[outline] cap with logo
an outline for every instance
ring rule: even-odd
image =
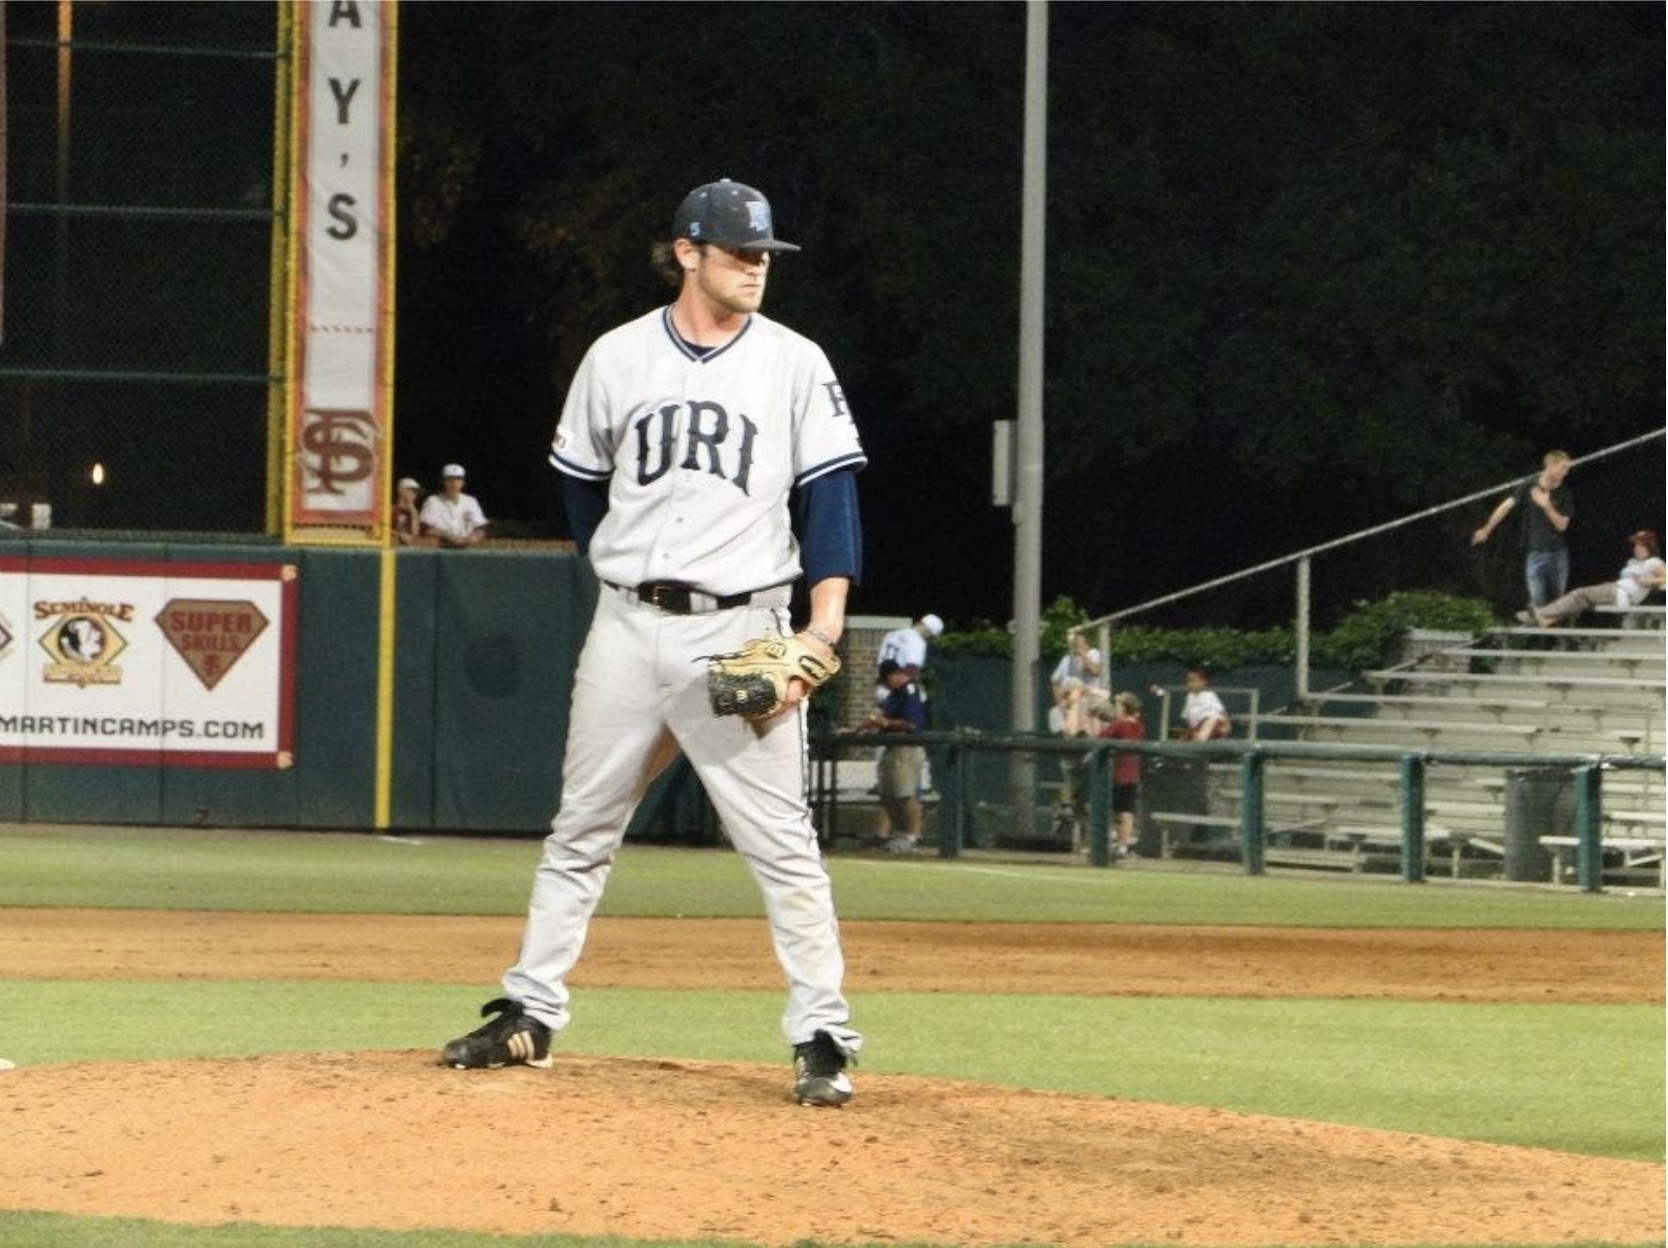
[[[455,463],[449,463],[444,466],[441,473],[442,479],[453,478],[464,478],[466,475],[464,468],[460,465]]]
[[[672,236],[738,250],[761,251],[799,251],[799,246],[774,238],[771,207],[762,192],[728,178],[696,188],[686,196],[674,216]]]

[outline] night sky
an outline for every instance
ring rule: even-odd
[[[1664,8],[1659,4],[1055,4],[1050,5],[1043,590],[1099,615],[1509,481],[1555,445],[1584,456],[1664,425]],[[1025,5],[1020,3],[410,3],[400,6],[395,474],[436,482],[441,463],[463,461],[487,512],[508,535],[567,536],[547,447],[569,377],[591,340],[671,296],[646,259],[687,189],[728,175],[771,198],[779,234],[805,247],[774,266],[765,311],[824,346],[852,404],[871,462],[860,478],[867,560],[852,612],[1004,623],[1012,612],[1013,526],[989,500],[991,423],[1016,416]],[[264,374],[266,221],[115,221],[12,214],[3,365]],[[72,202],[247,209],[268,194],[271,61],[78,52]],[[81,386],[68,402],[27,386],[4,390],[0,472],[44,438],[53,463],[76,464],[96,444],[112,461],[95,526],[257,530],[262,525],[263,403],[250,388]],[[1479,594],[1508,610],[1519,578],[1509,540],[1475,554],[1465,539],[1488,511],[1483,500],[1394,541],[1357,548],[1316,570],[1322,616],[1401,587]],[[12,204],[54,198],[52,5],[8,3]],[[1613,576],[1620,533],[1664,524],[1662,443],[1575,474],[1575,581]],[[77,4],[77,37],[117,50],[134,44],[271,46],[270,4]],[[1289,576],[1156,614],[1147,622],[1260,627],[1290,618]]]
[[[1583,454],[1662,425],[1663,306],[1662,12],[1659,5],[1063,5],[1051,6],[1045,602],[1062,593],[1098,614],[1527,473],[1549,445]],[[872,460],[861,481],[868,544],[854,611],[1004,621],[1011,613],[1012,523],[990,503],[990,421],[1015,416],[1024,9],[1021,4],[406,5],[402,38],[401,472],[464,459],[489,513],[564,532],[545,449],[569,373],[591,337],[668,297],[643,259],[687,188],[723,175],[753,183],[773,199],[779,233],[806,248],[774,268],[766,311],[821,342],[844,381]],[[1383,577],[1332,577],[1323,593],[1360,598],[1404,584],[1486,588],[1463,536],[1481,517],[1468,511],[1401,550],[1365,558]],[[1635,471],[1621,500],[1610,482],[1585,492],[1595,575],[1611,575],[1605,529],[1661,514],[1660,471]],[[1212,605],[1223,623],[1260,623],[1289,614],[1289,577]]]

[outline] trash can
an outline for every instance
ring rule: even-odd
[[[1155,811],[1205,814],[1208,810],[1208,764],[1205,758],[1185,758],[1149,754],[1142,757],[1142,774],[1138,800],[1137,851],[1142,857],[1156,858],[1160,855],[1163,841],[1160,827],[1149,815]]]
[[[1512,769],[1506,772],[1505,801],[1504,874],[1506,880],[1540,882],[1550,879],[1552,854],[1538,842],[1542,835],[1574,835],[1574,776],[1568,769],[1541,767]]]

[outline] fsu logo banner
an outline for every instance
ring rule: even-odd
[[[387,522],[384,501],[390,494],[394,70],[395,6],[390,0],[305,0],[297,6],[294,72],[294,173],[291,200],[293,308],[289,425],[288,537],[307,541],[310,528],[330,540],[343,540],[343,529],[358,530],[363,540],[380,541]]]

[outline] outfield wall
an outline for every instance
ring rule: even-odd
[[[398,830],[542,831],[554,809],[577,649],[595,601],[595,581],[583,559],[558,551],[367,551],[275,546],[32,540],[0,546],[0,574],[7,591],[0,624],[0,821],[366,829],[376,826],[382,575],[385,557],[394,567],[389,823]],[[238,725],[253,740],[234,750],[204,731]],[[280,580],[292,614],[257,592]],[[200,723],[179,706],[207,705]]]
[[[514,547],[446,551],[430,548],[389,551],[192,541],[104,542],[34,537],[0,543],[0,822],[505,833],[542,834],[557,806],[574,668],[597,595],[587,561],[561,549]],[[932,726],[1005,731],[1010,693],[1007,660],[944,653],[931,661]],[[627,835],[714,844],[717,825],[687,766],[679,762],[652,786]],[[1236,716],[1249,686],[1260,690],[1265,708],[1290,696],[1290,671],[1270,668],[1223,673],[1220,686]],[[1114,672],[1115,685],[1143,692],[1155,736],[1158,706],[1147,688],[1180,683],[1179,665],[1159,664]],[[841,697],[813,702],[813,715],[823,731],[839,726]],[[379,736],[387,720],[386,819],[379,820]],[[847,670],[860,681],[845,702],[873,697],[865,666],[855,658]],[[391,635],[385,634],[381,606],[386,568],[393,573]],[[378,692],[385,646],[390,657],[386,716]],[[1046,670],[1036,676],[1039,721],[1048,703]],[[228,741],[206,730],[226,724],[241,737]]]

